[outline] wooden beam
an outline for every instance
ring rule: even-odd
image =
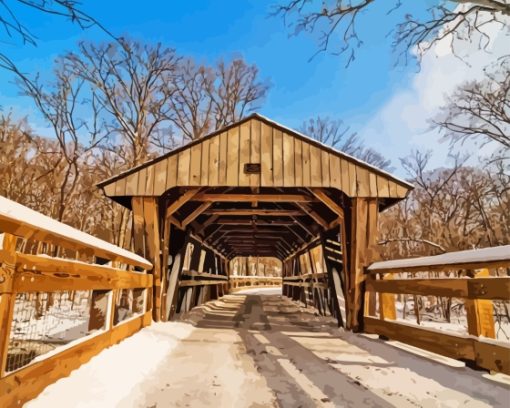
[[[261,216],[280,216],[284,217],[293,216],[298,216],[303,215],[301,211],[295,210],[286,210],[268,209],[264,209],[252,208],[250,209],[212,209],[205,212],[208,214],[213,214],[223,216],[254,216],[252,215]]]
[[[161,240],[160,238],[162,234],[160,223],[158,204],[158,198],[152,197],[143,197],[143,214],[145,226],[144,234],[145,240],[145,250],[146,258],[152,262],[153,268],[151,272],[153,276],[153,318],[156,322],[160,320],[161,312],[161,300],[162,296],[161,287]]]
[[[183,220],[181,224],[183,229],[205,211],[213,204],[210,202],[205,202],[200,205],[190,214]]]
[[[255,220],[249,219],[234,219],[236,218],[228,219],[221,219],[221,218],[214,222],[214,224],[242,226],[243,225],[251,226],[253,225],[269,227],[279,227],[283,226],[296,225],[295,221],[287,220],[263,220],[259,219]]]
[[[325,191],[319,188],[311,188],[310,191],[324,204],[332,211],[337,214],[340,218],[344,219],[344,212],[343,208],[327,195]]]
[[[215,202],[258,202],[281,203],[290,202],[288,203],[299,202],[307,203],[317,201],[314,197],[303,194],[218,194],[200,193],[193,198],[194,201]]]
[[[366,289],[371,291],[396,294],[409,294],[427,296],[437,296],[476,299],[505,300],[510,299],[510,277],[491,277],[487,278],[476,278],[478,279],[466,278],[410,279],[382,280],[366,280]]]
[[[187,287],[198,286],[219,285],[224,285],[226,281],[210,280],[181,280],[179,283],[179,287]]]
[[[167,208],[165,213],[165,217],[167,218],[173,214],[180,208],[194,197],[200,190],[200,188],[193,188],[188,190],[169,206]]]
[[[287,229],[295,236],[296,236],[301,243],[305,243],[306,241],[302,236],[295,231],[293,230],[291,226],[287,226]]]
[[[399,341],[452,358],[473,361],[480,367],[490,370],[501,372],[506,374],[510,374],[510,347],[506,344],[495,344],[477,340],[471,337],[464,337],[451,334],[441,333],[434,330],[429,330],[408,324],[402,324],[394,322],[381,320],[371,317],[365,317],[365,321],[364,326],[365,332],[382,335],[388,338]]]
[[[2,282],[0,285],[1,292],[0,301],[0,377],[3,377],[6,371],[10,334],[12,326],[12,322],[16,297],[16,293],[12,293],[12,282],[15,275],[15,266],[17,261],[16,256],[17,256],[16,249],[17,237],[11,234],[5,233],[3,239],[3,248],[0,260],[0,279]],[[0,401],[2,394],[0,391]]]
[[[218,215],[212,215],[214,216],[210,216],[207,220],[202,223],[202,225],[195,229],[195,233],[198,234],[202,233],[205,229],[216,221],[219,217]]]
[[[176,219],[176,218],[171,215],[165,218],[170,222],[170,223],[183,230],[184,229],[181,222]]]
[[[237,242],[241,241],[246,242],[265,242],[263,241],[271,242],[278,241],[276,242],[283,241],[285,239],[280,236],[271,236],[267,237],[259,235],[250,235],[252,236],[246,235],[239,235],[237,234],[233,235],[229,235],[227,232],[226,234],[223,238],[224,241],[228,242],[232,241]]]
[[[364,308],[362,306],[364,299],[364,287],[365,275],[364,270],[373,260],[375,253],[373,253],[375,245],[377,241],[377,224],[378,210],[377,199],[369,198],[359,198],[352,198],[350,229],[349,250],[345,252],[348,257],[346,280],[346,295],[347,329],[358,331],[362,329]],[[342,236],[346,237],[345,232]]]
[[[321,216],[311,209],[305,206],[304,204],[300,203],[295,203],[298,207],[302,209],[303,212],[311,217],[311,218],[325,229],[329,229],[329,225]]]

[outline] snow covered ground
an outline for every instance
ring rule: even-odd
[[[190,324],[174,322],[172,323],[155,323],[149,327],[143,329],[135,335],[126,339],[119,344],[105,350],[78,369],[73,371],[69,377],[64,378],[49,386],[35,399],[24,405],[28,408],[71,408],[101,408],[126,406],[137,406],[137,396],[143,395],[144,381],[151,374],[161,368],[161,357],[170,353],[174,350],[181,340],[189,336],[194,329]]]

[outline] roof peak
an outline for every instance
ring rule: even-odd
[[[257,112],[253,112],[248,115],[228,125],[207,134],[200,138],[192,140],[158,157],[145,162],[97,184],[97,186],[101,188],[119,179],[160,161],[198,144],[202,143],[206,140],[228,131],[233,128],[237,127],[251,120],[256,119],[275,129],[285,132],[293,136],[301,139],[321,149],[340,156],[356,164],[366,168],[385,177],[389,177],[406,188],[411,189],[415,187],[406,181],[399,178],[386,171],[353,156],[315,139],[296,130],[286,126]]]

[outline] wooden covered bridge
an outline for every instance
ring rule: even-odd
[[[154,300],[153,319],[170,320],[177,307],[181,307],[177,289],[189,275],[182,275],[183,269],[207,272],[209,276],[202,275],[203,288],[198,290],[210,292],[215,282],[205,282],[214,275],[227,276],[228,261],[237,256],[274,256],[282,261],[284,278],[312,273],[311,264],[319,264],[320,272],[313,277],[318,281],[316,301],[319,310],[328,310],[349,329],[358,329],[361,323],[363,296],[363,269],[373,258],[372,246],[376,244],[378,212],[406,197],[411,185],[379,169],[320,143],[257,114],[253,114],[239,122],[211,134],[99,184],[106,195],[132,210],[134,219],[134,247],[136,253],[149,259],[154,265]],[[318,246],[323,250],[312,252],[317,257],[304,264],[301,255]],[[184,265],[186,251],[192,248],[191,265]],[[286,283],[285,293],[290,295],[296,282]]]
[[[339,325],[351,331],[373,333],[464,361],[479,368],[510,374],[509,342],[496,341],[494,313],[497,303],[510,301],[510,279],[505,272],[510,265],[510,246],[415,259],[377,262],[376,242],[378,213],[405,198],[413,186],[385,172],[256,114],[98,184],[107,196],[133,211],[133,254],[0,197],[0,234],[4,233],[0,254],[0,406],[19,406],[105,348],[155,322],[172,320],[177,314],[246,286],[282,286],[283,295],[323,316],[334,317]],[[462,298],[468,316],[465,336],[420,326],[419,314],[416,310],[417,325],[397,320],[396,297],[403,294],[416,296]],[[233,276],[232,259],[246,256],[275,257],[282,263],[282,277]],[[435,271],[437,276],[415,279],[416,273]],[[60,328],[79,324],[80,332]]]

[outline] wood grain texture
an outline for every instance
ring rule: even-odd
[[[261,128],[261,186],[266,187],[273,186],[274,182],[273,181],[273,129],[266,124],[262,123]]]
[[[233,128],[228,131],[227,138],[227,170],[226,185],[235,186],[239,186],[239,179],[240,174],[239,170],[240,150],[239,152],[240,142],[239,138],[240,136],[240,128]]]
[[[219,151],[220,135],[210,139],[209,152],[209,171],[208,178],[209,176],[208,184],[212,186],[219,186]]]
[[[329,187],[331,186],[330,177],[330,156],[329,152],[322,150],[321,153],[321,165],[322,183],[322,187]]]
[[[302,141],[298,139],[294,139],[294,151],[295,155],[294,158],[295,180],[295,186],[299,187],[303,186],[303,162],[302,145]]]
[[[201,176],[202,154],[202,144],[198,144],[191,147],[190,152],[191,157],[190,160],[190,172],[189,185],[193,186],[197,186],[201,185]]]
[[[261,163],[261,121],[251,121],[250,124],[250,163]],[[261,173],[257,174],[250,174],[250,187],[260,187],[261,183]]]
[[[218,185],[222,186],[227,185],[227,160],[228,136],[227,132],[220,133],[219,142],[219,156],[218,179]]]
[[[494,344],[477,340],[473,338],[463,337],[453,335],[397,323],[396,322],[382,321],[378,319],[370,317],[366,317],[364,326],[367,333],[372,333],[382,335],[388,338],[399,341],[452,358],[464,360],[469,360],[474,362],[480,367],[510,375],[510,346],[507,344]]]
[[[154,190],[154,195],[160,196],[166,191],[167,179],[168,172],[167,171],[167,160],[161,160],[154,165],[155,167]]]
[[[179,153],[178,158],[177,181],[178,185],[186,186],[190,185],[190,172],[191,154],[191,150],[188,148]]]
[[[294,137],[286,133],[283,133],[283,153],[282,151],[283,159],[283,182],[284,186],[291,187],[295,187],[295,156],[294,141]]]
[[[238,184],[240,186],[250,186],[251,181],[250,178],[250,174],[244,173],[244,165],[252,162],[251,159],[251,134],[250,123],[248,122],[240,126],[239,142],[238,165],[238,173],[239,177]]]
[[[283,186],[283,139],[283,135],[281,130],[273,129],[273,158],[272,162],[273,174],[273,185],[279,187]]]
[[[314,187],[322,187],[322,169],[321,154],[321,150],[316,146],[310,144],[310,185]]]
[[[201,169],[200,184],[203,185],[208,185],[209,183],[209,151],[210,141],[211,140],[207,139],[200,144],[201,148]]]
[[[194,142],[189,147],[177,148],[176,152],[154,162],[142,165],[135,172],[129,172],[103,187],[107,196],[159,196],[171,188],[178,186],[249,186],[253,188],[274,186],[281,187],[332,187],[340,190],[350,197],[380,197],[405,198],[410,188],[396,179],[339,152],[336,152],[313,141],[258,119],[254,118]],[[243,166],[248,163],[258,163],[261,167],[260,173],[246,174]]]

